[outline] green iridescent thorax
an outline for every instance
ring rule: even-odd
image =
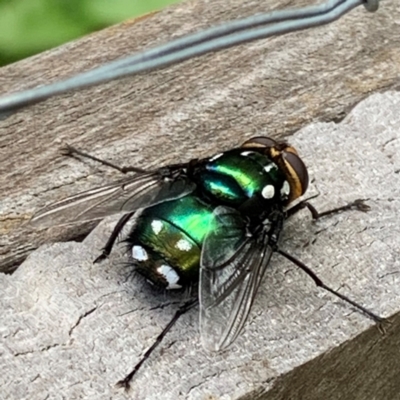
[[[202,244],[209,229],[213,229],[213,208],[205,203],[195,196],[190,195],[179,199],[165,202],[146,209],[139,217],[135,227],[128,239],[132,246],[136,243],[142,246],[149,255],[149,260],[138,264],[139,271],[146,275],[152,274],[151,270],[162,264],[166,264],[174,268],[184,280],[198,280],[199,266]],[[150,271],[144,271],[147,267]]]
[[[286,177],[271,160],[265,155],[258,152],[240,148],[225,152],[218,156],[213,157],[197,175],[197,180],[204,194],[209,196],[215,200],[231,205],[239,205],[248,199],[258,194],[261,195],[266,187],[272,186],[275,190],[272,200],[279,200],[280,192]]]

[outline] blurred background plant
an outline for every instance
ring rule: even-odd
[[[181,0],[0,0],[0,66],[7,64],[43,51],[113,24],[157,10]]]

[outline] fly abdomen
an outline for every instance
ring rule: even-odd
[[[195,196],[187,196],[182,198],[162,203],[145,209],[139,217],[127,240],[131,249],[132,258],[138,272],[154,284],[169,289],[177,289],[198,280],[201,249],[205,236],[213,222],[213,208]]]

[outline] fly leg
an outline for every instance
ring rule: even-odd
[[[340,293],[326,285],[309,267],[299,260],[288,253],[276,247],[275,251],[280,254],[301,269],[313,279],[316,285],[338,297],[351,305],[360,311],[365,314],[377,323],[382,323],[385,319],[352,300],[348,297]]]
[[[117,170],[124,174],[129,172],[144,173],[149,172],[140,168],[134,167],[128,166],[130,167],[120,167],[112,163],[105,160],[100,159],[87,153],[77,149],[69,145],[65,145],[61,150],[63,155],[68,156],[78,159],[80,159],[76,156],[79,156],[90,159],[97,162],[109,167]]]
[[[173,164],[154,170],[148,170],[136,167],[131,166],[125,167],[121,167],[108,161],[98,158],[87,153],[77,149],[69,145],[64,145],[61,150],[63,155],[71,157],[79,160],[79,156],[85,158],[87,158],[104,165],[109,167],[115,169],[124,174],[131,172],[140,174],[152,172],[156,172],[157,171],[160,175],[160,177],[171,178],[171,170],[176,170],[182,168],[188,168],[192,167],[196,165],[198,160],[193,160],[188,163],[179,163]]]
[[[288,210],[286,212],[286,216],[289,217],[293,215],[302,209],[307,208],[310,212],[314,220],[317,220],[321,218],[326,216],[331,215],[345,211],[352,210],[352,209],[361,211],[366,212],[370,210],[370,206],[366,204],[364,199],[358,199],[345,205],[340,207],[335,208],[322,212],[318,212],[314,206],[306,200],[300,202]]]
[[[130,213],[124,214],[120,219],[114,228],[106,244],[102,250],[101,254],[95,259],[93,263],[97,263],[100,262],[105,259],[109,256],[116,241],[119,235],[123,228],[129,220],[135,213],[136,212],[132,212]]]
[[[308,274],[314,281],[316,285],[340,298],[368,316],[377,323],[382,323],[384,319],[366,308],[355,302],[346,296],[341,294],[328,286],[307,266],[299,260],[281,249],[277,248],[276,251],[277,252]],[[287,211],[286,216],[289,217],[306,207],[311,213],[313,220],[317,220],[323,217],[354,209],[365,212],[369,211],[370,209],[363,199],[358,199],[343,206],[331,209],[324,212],[318,212],[315,207],[306,200],[299,203]]]
[[[146,171],[142,169],[134,167],[120,167],[105,160],[100,159],[87,153],[77,149],[69,145],[65,145],[62,149],[62,155],[69,156],[78,159],[77,155],[78,156],[90,159],[117,170],[124,174],[128,172],[145,173]],[[129,220],[134,214],[134,211],[123,215],[114,228],[106,244],[102,250],[102,253],[95,259],[93,263],[97,263],[103,260],[109,256],[116,241],[119,235],[123,228]]]
[[[126,377],[118,382],[117,381],[117,386],[127,389],[130,387],[129,383],[134,376],[138,371],[144,362],[149,358],[152,353],[159,345],[162,341],[165,336],[175,324],[182,315],[183,315],[198,304],[198,299],[196,298],[188,301],[181,305],[174,315],[170,322],[168,324],[158,336],[152,345],[144,354],[140,360]]]

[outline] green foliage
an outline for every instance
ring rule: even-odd
[[[180,0],[0,0],[0,66],[13,62],[56,46],[91,32],[122,21],[126,19],[136,17],[164,7]]]

